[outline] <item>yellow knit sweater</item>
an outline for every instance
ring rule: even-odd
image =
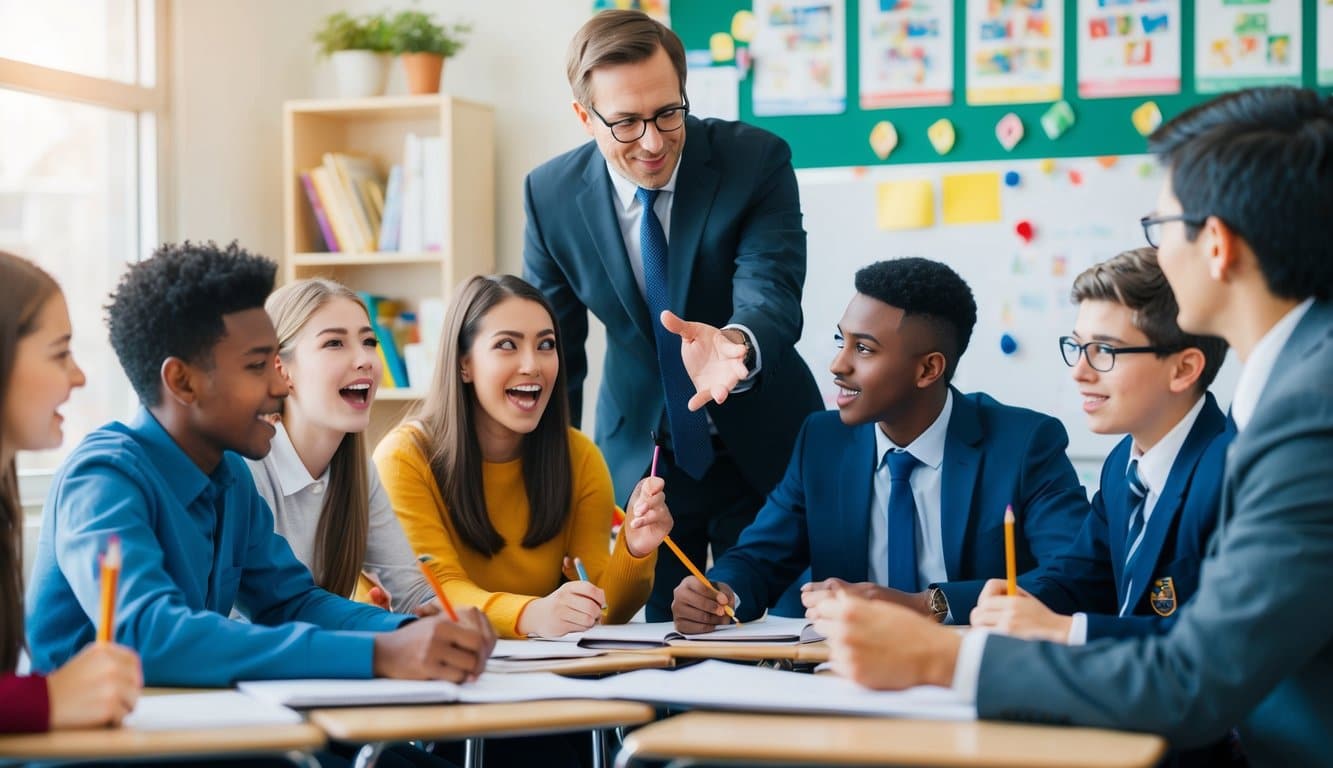
[[[608,607],[606,618],[609,623],[626,623],[645,602],[651,589],[656,551],[637,559],[628,550],[622,536],[610,547],[610,529],[615,503],[612,482],[605,460],[593,442],[579,431],[569,429],[569,446],[573,477],[570,515],[561,534],[530,550],[522,545],[530,514],[522,473],[522,460],[483,464],[484,496],[491,522],[507,544],[490,559],[465,544],[458,536],[418,440],[422,433],[412,425],[401,425],[384,438],[373,453],[381,479],[413,550],[433,557],[433,568],[452,604],[478,607],[489,617],[501,637],[518,637],[516,626],[527,604],[556,590],[563,582],[562,557],[581,557],[591,581],[605,591]]]

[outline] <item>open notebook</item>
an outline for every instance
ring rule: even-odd
[[[144,696],[139,699],[135,708],[123,722],[126,727],[141,730],[186,730],[297,724],[303,722],[300,714],[278,704],[257,701],[236,691],[218,691],[199,693]]]
[[[308,679],[240,682],[237,686],[242,693],[268,703],[300,708],[438,703],[481,703],[512,702],[567,698],[601,698],[590,681],[561,677],[552,673],[532,672],[521,675],[486,673],[476,682],[461,685],[443,681],[422,681],[383,679],[357,680]]]
[[[577,639],[579,646],[597,648],[627,648],[661,646],[698,641],[793,645],[824,640],[804,618],[767,617],[760,620],[736,624],[722,625],[712,632],[699,634],[684,634],[676,631],[672,622],[634,623],[619,625],[599,625],[581,633]]]

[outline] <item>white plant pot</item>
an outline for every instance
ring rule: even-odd
[[[382,95],[385,88],[390,58],[385,55],[363,50],[347,50],[331,53],[331,57],[338,96],[345,98],[362,98]]]

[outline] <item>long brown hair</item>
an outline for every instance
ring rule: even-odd
[[[563,349],[553,309],[542,293],[530,284],[513,275],[475,276],[460,286],[449,305],[433,382],[419,410],[408,418],[418,420],[424,428],[425,443],[423,447],[457,533],[468,546],[490,557],[507,545],[489,518],[483,491],[482,458],[474,410],[478,407],[471,384],[463,382],[460,363],[474,343],[483,317],[495,306],[510,297],[535,302],[545,309],[556,332],[555,344],[559,368],[548,403],[535,430],[522,439],[523,476],[530,509],[529,526],[521,544],[530,549],[554,538],[563,529],[570,512],[572,486],[568,431],[570,422]]]
[[[12,457],[18,447],[4,445],[3,425],[0,425],[0,456],[11,456],[0,468],[0,673],[17,668],[19,654],[24,646],[24,615],[22,603],[22,550],[23,516],[18,492],[15,463]],[[0,406],[7,397],[16,362],[18,342],[36,330],[37,318],[49,299],[61,291],[55,280],[33,263],[0,250]]]
[[[364,562],[369,532],[369,489],[363,433],[350,432],[345,434],[330,462],[328,487],[325,492],[314,544],[314,561],[309,566],[318,585],[332,593],[349,597],[353,593]],[[314,278],[290,283],[275,291],[266,301],[265,308],[275,326],[279,347],[278,355],[290,364],[297,338],[314,313],[334,299],[349,299],[366,311],[366,305],[354,291],[332,280]]]

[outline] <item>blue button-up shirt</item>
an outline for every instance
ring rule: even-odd
[[[242,458],[229,452],[211,476],[200,470],[145,408],[128,425],[116,421],[89,434],[60,467],[45,506],[36,562],[26,600],[28,637],[34,671],[49,671],[65,663],[94,638],[100,598],[98,557],[112,534],[119,535],[123,552],[114,640],[139,652],[147,685],[220,686],[247,679],[372,677],[373,633],[394,629],[410,619],[334,596],[316,586],[308,569],[296,559],[285,539],[275,533],[272,513],[256,490]],[[228,618],[233,606],[250,618],[252,624]]]

